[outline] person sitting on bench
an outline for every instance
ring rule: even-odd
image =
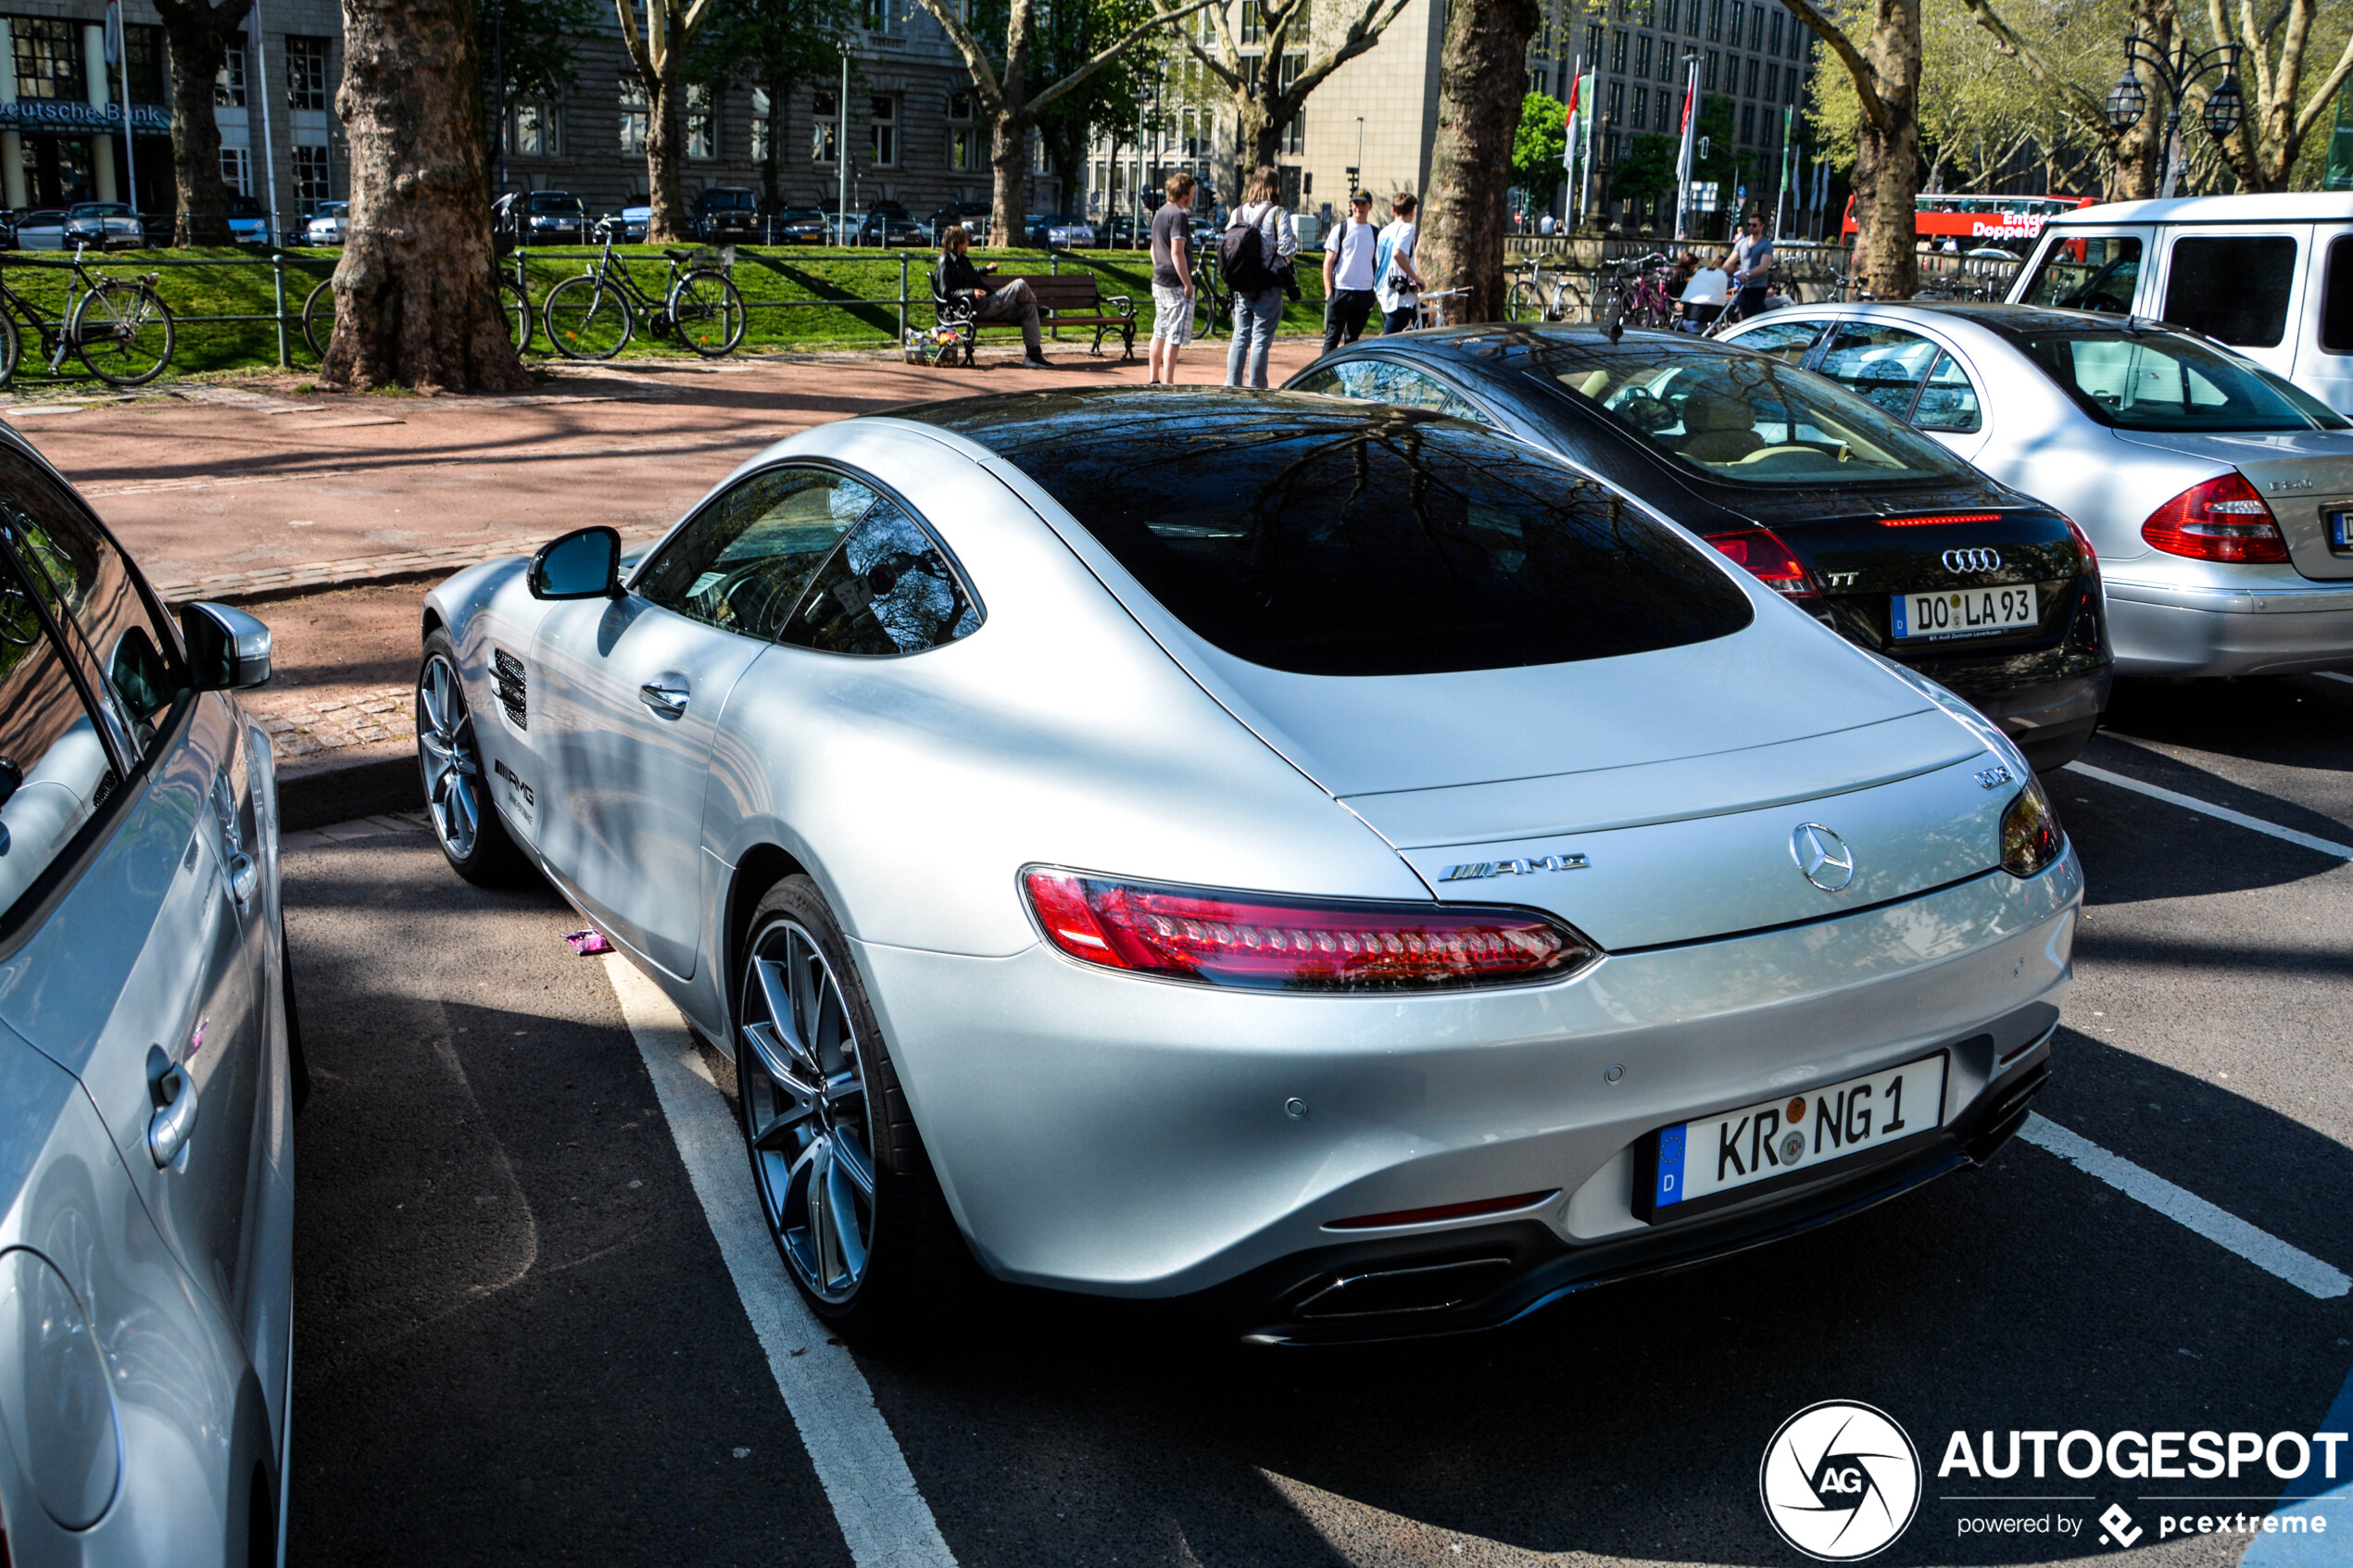
[[[970,234],[961,224],[950,225],[942,232],[940,256],[933,275],[937,293],[941,299],[970,299],[975,301],[975,321],[1019,321],[1026,348],[1025,369],[1051,369],[1042,353],[1039,308],[1028,282],[1019,277],[992,290],[983,270],[968,259]]]

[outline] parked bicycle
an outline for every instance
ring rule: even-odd
[[[1416,330],[1447,326],[1448,302],[1471,293],[1466,286],[1453,289],[1423,292],[1418,296],[1415,325]]]
[[[77,245],[69,267],[76,282],[69,286],[67,308],[53,319],[0,278],[0,387],[11,383],[20,360],[21,340],[16,319],[19,317],[38,334],[50,373],[56,375],[69,349],[94,375],[114,386],[145,385],[170,366],[177,339],[172,316],[155,289],[161,274],[149,272],[132,280],[92,275],[84,267],[82,246]]]
[[[336,313],[332,277],[318,283],[308,295],[301,311],[301,331],[312,353],[322,359],[331,338]],[[501,274],[497,282],[500,306],[508,322],[509,337],[519,356],[527,351],[532,343],[534,316],[528,295],[516,281]]]
[[[1233,295],[1223,281],[1219,254],[1214,248],[1205,248],[1194,257],[1196,337],[1204,339],[1213,336],[1221,324],[1229,324]]]
[[[659,299],[638,283],[625,262],[613,257],[614,235],[609,226],[598,225],[602,254],[584,273],[558,284],[547,296],[542,314],[549,340],[559,353],[576,359],[601,360],[613,357],[633,339],[641,312],[651,334],[674,334],[682,345],[705,357],[717,358],[734,350],[744,335],[747,316],[741,295],[724,270],[701,251],[665,247],[669,273]]]
[[[1632,328],[1670,329],[1677,319],[1677,303],[1667,289],[1672,267],[1666,256],[1653,252],[1640,257],[1604,264],[1604,277],[1592,317],[1598,322]]]
[[[1551,272],[1541,256],[1512,270],[1529,274],[1513,282],[1507,301],[1507,316],[1513,321],[1565,322],[1585,320],[1590,304],[1584,290],[1567,271]]]

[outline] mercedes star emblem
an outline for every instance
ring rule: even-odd
[[[1797,866],[1808,881],[1824,892],[1840,892],[1852,882],[1855,872],[1854,856],[1838,834],[1819,823],[1800,823],[1792,835],[1792,852]]]

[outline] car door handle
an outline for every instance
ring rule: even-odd
[[[228,889],[241,911],[248,908],[258,884],[258,868],[251,856],[238,850],[231,855],[227,861]]]
[[[164,1101],[153,1113],[146,1135],[148,1150],[157,1169],[170,1168],[184,1149],[197,1122],[198,1101],[195,1086],[182,1066],[174,1065],[155,1083],[154,1093]]]
[[[679,718],[686,712],[691,690],[682,676],[664,676],[656,681],[642,684],[639,693],[640,700],[655,713],[665,718]]]

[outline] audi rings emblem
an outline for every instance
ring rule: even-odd
[[[1947,549],[1942,556],[1943,564],[1955,574],[1998,571],[2003,565],[1999,551],[1986,547]]]

